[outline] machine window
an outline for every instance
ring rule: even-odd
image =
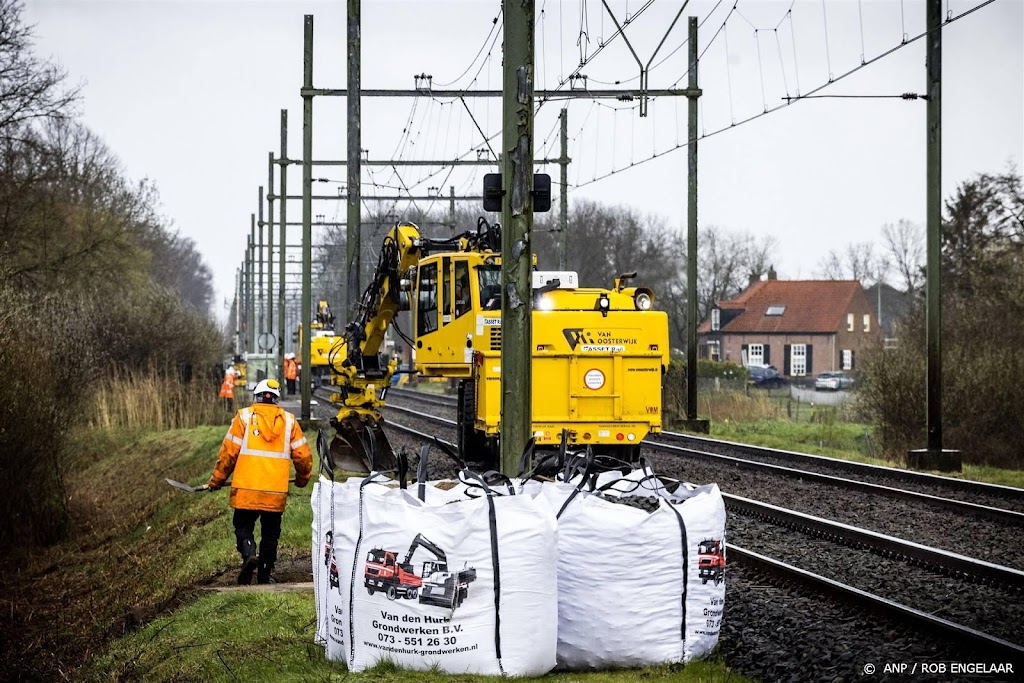
[[[468,262],[464,261],[456,261],[455,266],[455,314],[456,318],[460,317],[471,309],[471,298],[469,269]]]
[[[420,266],[419,271],[417,319],[417,334],[422,335],[438,330],[437,289],[437,263]]]
[[[477,268],[481,307],[485,310],[497,310],[501,308],[501,270],[500,266],[481,266]]]

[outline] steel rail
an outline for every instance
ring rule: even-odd
[[[897,488],[850,479],[730,456],[706,452],[659,442],[644,440],[643,445],[651,449],[670,453],[695,456],[699,458],[713,460],[726,464],[753,471],[764,471],[799,479],[832,485],[842,488],[866,492],[893,498],[903,499],[953,510],[959,513],[979,515],[997,521],[1024,527],[1024,513]]]
[[[763,457],[799,463],[811,464],[856,474],[878,476],[926,485],[931,485],[969,493],[973,493],[1024,501],[1024,488],[982,482],[908,470],[892,467],[845,460],[818,455],[777,449],[710,438],[696,435],[666,431],[661,433],[660,438],[688,443],[700,449],[718,446],[723,446],[754,457]],[[662,443],[655,439],[647,438],[642,443],[646,445]],[[411,398],[411,391],[406,390],[399,396]],[[1019,514],[1012,519],[1024,519],[1024,515]]]
[[[731,544],[726,547],[729,560],[736,560],[788,580],[809,586],[823,593],[850,602],[859,607],[871,609],[897,621],[910,624],[954,641],[966,640],[997,659],[1010,659],[1016,663],[1024,660],[1024,647],[966,626],[962,625],[842,583],[758,553]]]
[[[972,558],[869,530],[822,518],[747,498],[722,492],[727,508],[746,513],[756,518],[775,523],[796,530],[843,541],[850,545],[859,544],[884,553],[891,553],[902,559],[914,560],[924,566],[978,580],[995,582],[1018,589],[1024,589],[1024,571]]]
[[[842,583],[735,545],[728,545],[728,552],[731,557],[788,580],[807,585],[821,592],[883,614],[900,622],[908,623],[953,640],[965,639],[975,646],[996,657],[1024,661],[1024,647],[1005,640]],[[912,558],[925,563],[994,580],[1017,587],[1024,585],[1024,572],[906,541],[867,530],[834,522],[737,496],[723,493],[727,506],[754,511],[758,514],[789,520],[795,524]],[[390,420],[384,420],[387,426],[429,441],[437,437]],[[455,425],[454,421],[403,408],[399,412],[405,412],[448,425]],[[456,445],[439,439],[452,448]]]
[[[754,456],[771,457],[783,460],[818,464],[835,469],[842,469],[851,472],[882,476],[925,484],[940,486],[967,492],[1001,496],[1024,501],[1024,489],[1015,487],[944,476],[891,467],[837,459],[819,455],[775,449],[674,432],[662,432],[661,436],[702,446],[715,445],[725,446]]]
[[[952,510],[960,514],[976,515],[997,521],[1024,527],[1024,513],[897,488],[777,465],[719,454],[701,451],[645,439],[641,444],[650,449],[708,459],[749,470],[770,472],[784,476],[822,483],[850,490],[861,491],[893,498],[898,498]],[[424,414],[416,410],[399,406],[389,405],[388,409],[415,415],[453,427],[457,426],[454,420]]]
[[[770,519],[789,527],[809,530],[816,534],[831,536],[852,543],[859,543],[883,553],[892,553],[953,574],[959,573],[982,580],[992,581],[1024,590],[1024,572],[1000,565],[970,558],[954,553],[865,529],[829,520],[736,495],[722,492],[727,506],[766,519]],[[401,412],[449,426],[456,426],[455,421],[435,416],[427,416],[414,409],[391,406]],[[412,433],[423,434],[397,423],[387,421],[385,423]]]
[[[430,394],[423,392],[418,392],[410,390],[406,390],[396,387],[392,387],[388,389],[388,395],[397,397],[403,399],[422,402],[427,404],[450,408],[455,408],[457,404],[454,397]],[[385,404],[389,408],[393,406]]]

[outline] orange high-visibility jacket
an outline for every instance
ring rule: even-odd
[[[296,360],[292,359],[284,359],[284,371],[286,380],[293,380],[297,379],[298,371],[298,365]]]
[[[235,382],[233,373],[227,373],[225,375],[220,388],[219,397],[224,398],[233,399]]]
[[[295,484],[302,488],[308,483],[312,469],[311,451],[294,415],[275,405],[258,403],[238,411],[222,444],[217,465],[209,483],[212,488],[222,486],[233,472],[232,488],[230,496],[231,508],[280,512],[285,510],[291,462],[295,467]]]

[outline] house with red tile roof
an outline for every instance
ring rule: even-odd
[[[772,365],[789,378],[809,377],[828,370],[856,371],[864,350],[882,338],[876,313],[859,281],[817,280],[777,280],[771,271],[769,279],[755,281],[733,299],[718,302],[710,311],[710,317],[698,327],[699,356],[715,360],[728,360],[746,365]]]

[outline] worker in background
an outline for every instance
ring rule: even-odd
[[[469,282],[467,277],[463,274],[456,283],[455,292],[455,312],[457,318],[468,311],[471,305]]]
[[[227,410],[231,410],[233,406],[235,379],[235,371],[233,367],[229,365],[225,372],[219,392],[219,396],[223,401],[224,405]]]
[[[237,549],[241,556],[241,568],[237,582],[242,585],[250,584],[255,570],[258,584],[271,583],[287,496],[291,463],[295,465],[295,485],[305,487],[311,477],[312,461],[311,452],[301,428],[293,415],[278,406],[280,398],[280,385],[275,379],[261,381],[253,391],[253,405],[238,411],[222,444],[216,468],[208,483],[210,491],[220,489],[232,474],[230,504],[234,511],[233,521]],[[255,526],[258,519],[262,525],[258,556],[255,539]]]
[[[292,396],[296,394],[296,386],[299,368],[293,352],[285,355],[284,364],[284,374],[286,382],[288,395]]]

